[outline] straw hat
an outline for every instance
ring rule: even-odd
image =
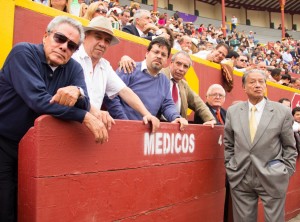
[[[100,16],[98,16],[94,18],[89,22],[88,26],[84,27],[84,30],[85,32],[90,31],[98,31],[106,33],[112,36],[112,39],[110,45],[114,45],[119,43],[121,41],[116,37],[114,35],[113,30],[111,22],[108,18]]]

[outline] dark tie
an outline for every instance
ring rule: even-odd
[[[172,79],[173,83],[172,91],[172,95],[174,103],[177,103],[178,99],[178,90],[176,85],[178,84]]]
[[[220,124],[224,125],[224,123],[221,116],[220,111],[220,109],[219,109],[217,110],[216,111],[216,115],[217,119],[220,123]]]

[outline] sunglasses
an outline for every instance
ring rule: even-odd
[[[70,51],[75,52],[79,47],[79,45],[69,39],[64,35],[61,33],[57,32],[53,34],[53,38],[56,43],[63,44],[67,42],[67,47]]]
[[[241,59],[238,61],[244,62],[248,62],[248,60]]]
[[[98,9],[100,8],[96,9],[96,11],[95,12],[103,14],[106,14],[107,12],[107,10],[103,9]]]

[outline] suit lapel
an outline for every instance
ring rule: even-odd
[[[249,120],[249,107],[248,102],[245,102],[241,105],[240,110],[240,114],[239,116],[240,120],[241,128],[243,132],[248,144],[251,149],[252,145],[250,137]]]
[[[257,129],[253,142],[252,146],[254,146],[259,140],[261,136],[262,136],[274,115],[273,110],[274,110],[271,104],[267,100],[259,123]]]

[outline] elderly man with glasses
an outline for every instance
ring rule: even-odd
[[[222,106],[224,105],[226,93],[224,88],[221,85],[217,84],[212,84],[208,89],[206,95],[206,104],[213,115],[217,122],[217,125],[224,125],[226,117],[226,111]],[[203,120],[202,119],[199,115],[195,115],[194,119],[194,123],[199,124],[203,124]]]
[[[83,41],[84,35],[81,24],[77,21],[71,18],[64,16],[58,16],[51,21],[48,25],[42,40],[42,44],[20,43],[14,46],[7,58],[0,72],[0,187],[0,221],[11,222],[17,221],[17,190],[18,168],[18,144],[29,128],[33,126],[35,119],[41,115],[46,114],[62,119],[76,121],[82,123],[91,131],[95,138],[96,142],[103,142],[107,140],[107,132],[103,123],[90,113],[90,104],[85,84],[83,71],[80,65],[74,60],[71,57]]]

